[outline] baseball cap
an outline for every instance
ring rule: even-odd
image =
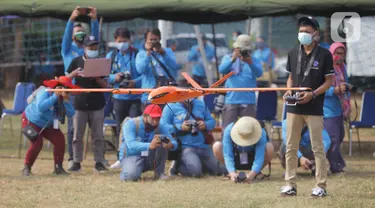
[[[314,29],[319,30],[320,26],[317,20],[311,17],[304,16],[304,17],[299,18],[298,21],[298,26],[300,26],[302,22],[307,21],[311,23],[314,28]]]
[[[99,43],[94,36],[86,36],[83,43],[84,46],[90,46],[95,44],[99,44]]]
[[[153,118],[160,118],[162,114],[162,110],[160,106],[155,104],[151,104],[147,106],[144,111],[143,114],[146,115],[146,114]]]
[[[43,83],[43,85],[48,86],[46,87],[54,88],[58,85],[62,85],[71,89],[79,89],[80,87],[75,85],[72,83],[72,79],[66,76],[61,76],[56,79],[49,80],[45,80]]]

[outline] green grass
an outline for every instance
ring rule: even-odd
[[[13,137],[7,123],[1,136],[0,151],[0,207],[113,207],[244,207],[342,207],[375,207],[375,160],[372,156],[372,151],[363,152],[362,156],[345,157],[347,162],[347,174],[328,177],[328,192],[329,196],[323,199],[316,199],[309,197],[316,180],[307,173],[299,169],[298,184],[298,196],[290,198],[279,197],[280,188],[284,185],[283,170],[276,156],[272,162],[272,172],[271,179],[259,183],[247,184],[235,184],[220,177],[205,177],[200,179],[176,178],[166,181],[155,181],[151,179],[152,173],[148,172],[143,176],[143,180],[139,182],[120,182],[119,177],[120,170],[112,170],[108,173],[100,175],[93,173],[94,162],[91,153],[83,163],[83,172],[79,174],[73,174],[64,177],[51,175],[53,168],[52,149],[43,149],[32,169],[34,177],[22,177],[23,159],[7,158],[16,156],[17,145],[20,129],[19,118],[13,118]],[[111,153],[105,156],[112,163],[117,158]],[[268,173],[267,167],[264,173]],[[367,133],[370,137],[372,132]],[[64,166],[68,166],[65,161]]]

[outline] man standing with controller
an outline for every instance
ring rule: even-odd
[[[316,187],[312,191],[312,196],[323,197],[327,195],[326,188],[327,169],[324,148],[322,139],[323,121],[323,106],[325,93],[332,84],[332,79],[334,73],[332,56],[328,50],[318,45],[314,39],[319,28],[319,23],[315,20],[307,17],[303,17],[298,20],[299,31],[298,38],[301,43],[288,54],[288,60],[286,70],[290,73],[287,82],[287,87],[309,87],[313,91],[300,92],[297,98],[297,102],[295,106],[287,105],[286,156],[286,171],[285,178],[287,185],[281,188],[281,196],[293,196],[297,195],[296,172],[298,162],[297,153],[301,137],[301,132],[305,123],[308,127],[309,131],[316,164],[316,172],[315,176],[317,181]],[[295,92],[287,91],[284,96],[284,100],[288,96],[295,95]]]

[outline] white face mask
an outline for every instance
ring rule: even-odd
[[[121,51],[126,51],[129,47],[129,43],[127,42],[120,42],[122,43],[117,43],[117,49]]]
[[[99,51],[97,50],[86,50],[86,54],[88,58],[94,58],[98,57],[99,53]]]

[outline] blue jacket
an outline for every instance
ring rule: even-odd
[[[62,45],[61,52],[64,64],[64,70],[66,74],[70,64],[73,59],[79,56],[83,56],[84,54],[84,50],[83,48],[79,48],[76,43],[72,40],[73,32],[74,22],[68,20],[62,41]],[[91,32],[93,36],[94,36],[97,40],[99,36],[99,27],[98,20],[93,20],[95,21],[91,21]]]
[[[184,107],[182,103],[169,103],[170,108],[166,107],[163,110],[163,111],[160,123],[164,125],[169,127],[170,131],[177,132],[173,125],[181,132],[181,127],[186,117],[188,112],[186,108]],[[210,131],[216,126],[216,121],[212,117],[210,112],[203,102],[197,99],[193,99],[192,103],[193,105],[192,114],[197,118],[204,119],[205,124],[208,131]],[[210,147],[205,143],[205,139],[203,133],[199,132],[196,136],[189,134],[179,137],[181,140],[182,148],[190,147],[207,148]],[[189,114],[189,120],[194,120],[194,118]]]
[[[322,134],[324,150],[327,154],[327,152],[329,149],[331,144],[331,140],[327,131],[323,129]],[[303,135],[300,141],[300,146],[308,148],[311,148],[311,144],[309,131],[306,131]],[[286,128],[287,120],[285,119],[282,123],[282,137],[284,145],[286,145]],[[299,158],[303,156],[299,149],[297,155],[298,155],[298,159]]]
[[[145,132],[145,127],[143,119],[143,116],[139,116],[139,128],[137,133],[136,128],[135,120],[131,119],[124,123],[121,130],[123,135],[122,139],[122,143],[120,147],[120,151],[119,156],[120,159],[124,158],[124,150],[126,150],[126,154],[125,157],[134,156],[140,156],[142,151],[148,151],[151,142],[155,134],[155,130],[149,133]],[[164,135],[168,137],[171,141],[174,147],[170,150],[175,151],[177,148],[177,141],[173,139],[170,130],[169,132],[169,127],[159,123],[159,133]]]
[[[206,77],[206,75],[202,59],[202,57],[198,49],[199,47],[199,45],[194,45],[190,50],[188,56],[188,61],[191,62],[199,62],[193,65],[193,75],[195,75],[201,77]],[[211,46],[207,44],[206,44],[205,48],[206,58],[210,61],[215,57],[214,54],[214,48]]]
[[[240,70],[239,74],[234,74],[226,80],[225,84],[225,88],[256,88],[256,79],[262,76],[263,72],[260,61],[253,56],[252,59],[253,63],[250,65],[240,60]],[[225,104],[256,104],[256,99],[255,92],[228,92],[225,97]],[[225,55],[222,60],[219,66],[219,73],[226,74],[232,71],[231,67],[236,65],[236,60],[233,64],[231,61],[231,55]]]
[[[159,65],[157,61],[150,55],[148,57],[146,50],[140,50],[137,55],[136,60],[136,68],[138,73],[142,75],[142,88],[155,88],[157,84],[154,73],[168,77],[168,76],[164,71]],[[157,53],[157,58],[168,67],[168,70],[173,77],[173,78],[177,80],[177,74],[179,66],[177,65],[175,56],[173,52],[170,48],[164,48],[166,54],[161,55]],[[147,100],[148,94],[145,92],[142,96],[142,104]],[[153,71],[155,67],[155,72]]]
[[[53,126],[53,120],[62,118],[58,118],[58,114],[56,110],[57,110],[55,105],[58,103],[58,98],[55,93],[48,92],[44,90],[37,91],[37,93],[32,102],[26,107],[25,112],[26,118],[32,123],[41,128],[45,127],[47,128]],[[66,115],[69,117],[73,117],[75,113],[74,108],[72,104],[68,102],[63,102],[64,106],[66,110]]]
[[[136,57],[135,53],[132,53],[132,55],[128,53],[127,52],[124,56],[121,52],[118,52],[117,55],[114,60],[113,63],[111,70],[111,74],[109,75],[108,82],[112,84],[114,88],[119,88],[119,83],[115,82],[115,78],[117,73],[121,72],[130,71],[131,77],[133,81],[134,79],[136,86],[136,88],[141,88],[141,77],[139,73],[137,72],[135,63]],[[131,100],[140,99],[142,95],[138,94],[113,94],[113,98],[120,100]],[[105,57],[111,59],[112,55],[114,51],[110,51]]]
[[[254,57],[261,61],[261,62],[270,63],[272,69],[274,69],[274,54],[271,50],[270,48],[266,47],[262,49],[264,50],[259,49],[255,50],[253,54],[253,58]],[[272,56],[271,58],[269,57]],[[270,59],[272,60],[269,60]]]
[[[342,115],[342,111],[341,102],[339,98],[335,93],[334,95],[334,86],[332,86],[325,92],[325,96],[323,110],[324,118],[331,118],[338,117]],[[344,74],[346,82],[348,82],[348,78],[346,70],[346,68],[345,67]]]
[[[262,131],[262,135],[260,139],[255,145],[243,147],[237,145],[237,150],[240,152],[254,152],[255,150],[255,157],[252,165],[252,169],[251,170],[258,174],[261,170],[264,163],[264,157],[266,148],[267,140],[266,132],[263,128]],[[230,135],[230,133],[233,127],[234,123],[231,123],[225,128],[223,138],[222,145],[223,143],[223,150],[225,165],[227,169],[228,172],[235,172],[235,164],[234,159],[233,144],[232,139]]]

